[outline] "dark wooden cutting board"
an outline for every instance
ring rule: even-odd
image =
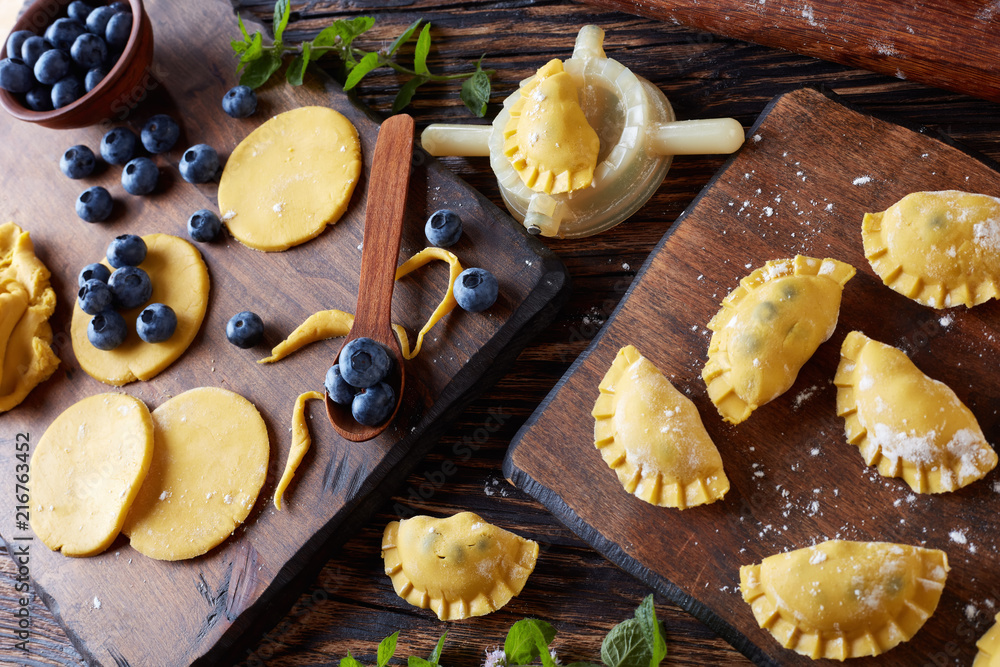
[[[710,32],[869,70],[995,101],[1000,101],[1000,44],[997,37],[1000,26],[1000,8],[994,0],[954,0],[938,3],[913,2],[908,0],[875,0],[847,3],[841,0],[622,0],[588,0],[603,6],[661,20],[688,25]]]
[[[371,183],[363,176],[344,218],[314,240],[282,253],[261,254],[230,239],[199,246],[211,274],[212,291],[205,323],[188,352],[158,377],[115,390],[81,372],[69,344],[69,323],[79,269],[100,258],[115,234],[164,232],[186,237],[186,218],[198,208],[217,209],[215,183],[194,187],[179,178],[176,165],[185,147],[202,142],[215,146],[224,159],[240,140],[274,114],[308,104],[328,105],[345,114],[359,128],[366,175],[379,129],[376,118],[351,102],[334,81],[313,79],[296,89],[279,78],[261,92],[261,107],[253,118],[239,122],[224,115],[219,101],[236,79],[228,41],[239,32],[230,5],[223,0],[199,3],[151,0],[148,4],[156,38],[155,77],[130,101],[126,122],[135,130],[153,113],[171,113],[184,127],[178,147],[156,160],[161,169],[161,187],[146,199],[127,196],[119,183],[121,168],[110,167],[86,182],[70,181],[59,173],[59,155],[79,142],[97,148],[102,132],[98,127],[58,133],[0,117],[0,220],[12,220],[31,232],[38,255],[50,269],[59,304],[52,321],[61,368],[20,406],[0,418],[0,475],[7,475],[9,493],[0,494],[0,531],[12,555],[27,544],[32,590],[41,594],[80,652],[95,664],[167,665],[212,664],[245,657],[239,646],[276,621],[337,545],[384,500],[457,413],[492,381],[554,312],[569,283],[562,263],[503,213],[418,149],[414,156],[400,262],[426,246],[422,228],[429,213],[445,206],[460,212],[466,233],[453,249],[466,266],[482,266],[494,272],[500,283],[499,301],[484,314],[452,312],[426,338],[422,354],[408,364],[404,404],[392,426],[376,440],[352,444],[334,433],[319,402],[308,407],[313,443],[285,497],[286,509],[278,513],[270,501],[289,450],[292,407],[298,393],[319,389],[341,341],[320,342],[275,365],[260,366],[255,362],[311,314],[330,307],[353,311],[357,292],[365,205]],[[51,421],[71,403],[104,391],[123,391],[142,399],[152,410],[172,396],[198,386],[220,386],[243,394],[257,406],[268,426],[271,448],[267,481],[250,516],[230,539],[201,558],[171,563],[151,560],[135,552],[121,535],[104,554],[73,560],[52,552],[15,523],[15,442],[27,437],[34,447]],[[393,301],[394,319],[414,334],[439,301],[447,282],[447,267],[439,262],[398,282]],[[118,202],[112,221],[87,225],[74,214],[75,196],[92,184],[106,185]],[[225,324],[232,315],[249,308],[265,319],[265,344],[243,351],[225,341]]]
[[[943,141],[851,109],[818,91],[805,88],[776,98],[748,132],[748,140],[678,220],[649,257],[616,312],[514,439],[505,461],[505,474],[607,557],[707,623],[747,656],[761,664],[813,664],[810,660],[783,648],[757,624],[739,592],[739,566],[831,538],[898,542],[944,549],[952,568],[937,611],[915,638],[865,665],[970,664],[977,638],[1000,609],[1000,478],[997,471],[959,492],[934,496],[913,494],[902,480],[881,478],[844,439],[842,420],[836,417],[833,379],[844,335],[855,329],[905,350],[925,373],[948,384],[975,413],[990,443],[1000,441],[1000,383],[995,372],[1000,358],[1000,303],[935,312],[885,288],[864,259],[860,231],[863,212],[883,210],[910,191],[951,189],[1000,194],[1000,175],[990,166]],[[845,288],[837,331],[802,369],[793,388],[737,426],[725,425],[709,400],[701,376],[711,334],[705,327],[728,292],[756,266],[798,253],[842,259],[859,270]],[[601,379],[620,347],[633,343],[694,401],[722,457],[732,488],[722,502],[683,511],[653,507],[625,492],[594,446],[592,409]]]

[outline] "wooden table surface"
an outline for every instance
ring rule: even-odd
[[[427,457],[416,465],[407,481],[349,541],[332,549],[328,564],[290,610],[274,609],[272,628],[241,655],[242,664],[284,666],[333,664],[349,652],[366,664],[374,663],[377,644],[385,636],[400,629],[398,656],[427,655],[442,632],[449,632],[442,660],[449,665],[481,665],[485,650],[502,644],[509,625],[526,615],[546,619],[559,630],[554,644],[564,665],[573,660],[600,661],[600,640],[612,626],[629,616],[649,590],[594,552],[535,502],[504,481],[500,465],[511,437],[595,335],[658,240],[722,164],[725,157],[677,157],[661,189],[630,221],[591,239],[546,241],[568,266],[574,282],[574,294],[554,324],[527,347],[505,377],[466,410]],[[663,89],[680,119],[732,115],[747,128],[774,95],[806,85],[825,85],[864,110],[941,132],[994,159],[1000,159],[999,109],[996,104],[802,56],[577,3],[516,0],[439,3],[428,0],[356,0],[349,2],[292,2],[295,11],[288,38],[310,38],[333,18],[372,14],[379,20],[362,45],[383,46],[418,16],[433,21],[434,48],[428,63],[434,70],[453,70],[485,54],[484,66],[497,70],[489,119],[518,82],[552,57],[569,57],[578,27],[593,22],[607,30],[606,53]],[[491,521],[541,543],[539,564],[522,594],[498,613],[461,622],[441,623],[429,612],[410,607],[395,595],[378,553],[384,524],[414,510],[438,516],[471,509]],[[0,664],[73,665],[83,662],[40,599],[32,600],[31,654],[13,648],[17,599],[12,561],[0,557]],[[657,612],[667,628],[668,664],[709,665],[750,664],[703,625],[665,599],[657,599]],[[420,89],[410,110],[420,130],[430,122],[474,122],[459,100],[457,86],[427,85]],[[443,162],[499,206],[503,206],[487,160],[450,158]],[[381,72],[364,80],[358,98],[377,112],[387,113],[401,79]],[[269,16],[272,8],[266,0],[241,0],[245,13]],[[235,25],[219,27],[219,40],[235,35]],[[466,461],[464,445],[478,447]]]

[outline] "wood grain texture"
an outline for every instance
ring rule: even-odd
[[[268,614],[270,624],[257,630],[259,639],[240,655],[240,665],[287,667],[334,664],[349,652],[372,665],[379,640],[400,629],[400,655],[427,655],[443,631],[449,631],[444,654],[447,665],[481,666],[485,648],[499,645],[512,621],[531,615],[551,621],[559,631],[556,645],[563,660],[599,660],[601,636],[629,614],[651,589],[608,561],[555,519],[542,505],[505,482],[499,467],[514,434],[600,329],[661,237],[726,159],[721,156],[676,158],[666,181],[650,202],[626,223],[593,238],[547,242],[571,271],[575,289],[557,319],[531,341],[507,374],[462,412],[412,472],[376,502],[376,513],[339,548],[330,548],[330,559],[287,613],[276,605]],[[379,23],[361,42],[367,49],[388,43],[418,16],[433,19],[434,44],[427,64],[435,71],[454,72],[486,53],[483,66],[497,69],[488,117],[495,115],[504,96],[551,57],[571,52],[578,28],[594,22],[608,31],[608,53],[664,90],[680,117],[734,116],[749,128],[774,95],[807,84],[826,85],[862,107],[943,132],[1000,160],[1000,134],[996,130],[997,106],[971,97],[711,34],[704,31],[566,1],[470,0],[444,5],[428,0],[407,3],[358,0],[351,2],[295,2],[289,39],[311,38],[334,18],[373,14]],[[403,510],[442,515],[468,509],[544,545],[539,565],[522,594],[499,614],[442,625],[430,612],[413,609],[394,594],[377,552],[383,527]],[[28,656],[15,649],[9,639],[16,628],[15,572],[9,558],[0,558],[0,663],[79,666],[82,660],[40,599],[30,601],[34,642]],[[656,609],[668,628],[669,665],[746,665],[750,663],[703,624],[658,593]],[[431,122],[476,122],[461,105],[455,84],[422,85],[409,109],[420,128]],[[353,94],[361,103],[387,115],[402,78],[377,70]],[[454,158],[441,162],[497,205],[503,205],[491,170],[484,160]],[[265,0],[243,1],[247,13],[268,19],[273,5]],[[978,635],[993,621],[981,604],[973,626]],[[228,21],[215,29],[224,42],[236,34]],[[17,205],[0,190],[0,212]],[[933,656],[939,664],[966,664],[946,656]],[[216,72],[232,81],[229,65]],[[264,105],[278,87],[262,94]],[[4,159],[4,170],[20,166]]]
[[[710,0],[593,0],[596,4],[666,21],[677,22],[714,33],[758,43],[980,97],[1000,102],[1000,46],[996,39],[1000,18],[1000,8],[991,0],[958,0],[944,4],[913,2],[902,0],[873,0],[865,3],[834,0],[814,0],[804,3],[797,0]]]
[[[207,317],[193,344],[178,362],[150,381],[121,388],[155,408],[169,397],[198,386],[223,386],[246,396],[264,416],[272,445],[267,480],[252,513],[227,541],[198,559],[161,563],[136,554],[122,536],[102,555],[74,560],[48,550],[16,519],[14,494],[0,499],[0,530],[14,556],[22,544],[31,544],[31,581],[85,659],[99,664],[212,664],[225,658],[277,601],[296,592],[295,580],[325,562],[323,549],[370,513],[384,485],[393,485],[435,440],[439,431],[496,373],[492,366],[511,357],[566,287],[564,269],[557,258],[492,205],[418,151],[401,166],[413,187],[394,191],[403,220],[402,253],[406,258],[425,246],[423,223],[432,211],[447,205],[462,212],[465,236],[453,249],[468,264],[493,270],[501,285],[501,297],[489,313],[474,316],[458,310],[439,325],[421,355],[408,363],[409,379],[397,418],[379,438],[359,445],[338,437],[325,419],[312,419],[313,448],[286,496],[287,509],[279,513],[269,502],[290,447],[290,410],[298,392],[320,388],[338,341],[317,344],[278,364],[260,366],[255,361],[312,313],[332,307],[352,311],[356,301],[367,194],[380,188],[379,176],[365,177],[344,217],[311,242],[282,253],[259,253],[228,240],[199,245],[214,284]],[[1,466],[13,471],[17,433],[37,443],[47,425],[68,405],[109,388],[81,372],[65,336],[76,291],[76,276],[81,267],[102,257],[111,237],[124,233],[166,232],[186,237],[186,218],[200,207],[216,209],[217,183],[194,187],[176,177],[177,162],[187,145],[205,142],[227,156],[238,141],[272,114],[309,104],[329,105],[349,118],[359,130],[365,174],[369,173],[379,126],[369,113],[352,104],[333,81],[316,79],[300,88],[274,84],[254,118],[238,123],[222,113],[219,102],[230,85],[232,58],[227,43],[216,36],[218,27],[233,20],[227,4],[207,3],[186,7],[184,22],[174,21],[175,4],[154,0],[146,5],[157,32],[157,88],[144,107],[128,109],[127,122],[136,132],[153,113],[170,110],[183,126],[181,142],[169,153],[155,157],[163,177],[157,191],[145,199],[123,194],[118,169],[108,168],[88,183],[106,185],[118,201],[111,221],[91,226],[75,218],[72,204],[82,185],[59,176],[58,156],[70,144],[98,145],[99,127],[64,135],[0,117],[3,162],[33,165],[30,170],[5,170],[0,178],[5,193],[17,193],[0,217],[15,220],[31,232],[38,254],[51,270],[59,304],[51,321],[63,366],[17,409],[5,415]],[[448,280],[439,266],[399,283],[392,303],[394,320],[414,332],[437,304]],[[225,322],[245,308],[258,312],[266,322],[265,345],[245,352],[225,341]]]
[[[950,385],[977,416],[989,442],[1000,436],[1000,389],[992,372],[1000,358],[1000,304],[938,311],[920,306],[883,286],[864,258],[859,226],[865,211],[881,211],[912,191],[955,189],[983,192],[1000,191],[1000,175],[990,166],[937,139],[852,110],[809,88],[779,96],[750,131],[751,140],[704,190],[643,266],[624,300],[587,352],[582,355],[515,439],[504,467],[509,479],[542,501],[603,553],[712,626],[746,655],[761,664],[811,664],[812,660],[784,649],[757,624],[739,592],[739,567],[777,553],[834,538],[907,543],[947,551],[952,568],[939,608],[915,639],[867,662],[880,665],[921,664],[927,655],[946,652],[970,663],[976,649],[967,604],[986,615],[1000,590],[996,559],[1000,549],[995,520],[1000,501],[993,487],[996,474],[955,493],[915,496],[902,480],[881,478],[843,438],[843,420],[836,416],[834,376],[844,335],[852,329],[904,349],[925,373]],[[708,398],[701,374],[711,332],[704,327],[739,280],[766,261],[798,255],[838,258],[855,266],[859,274],[845,287],[838,329],[803,368],[792,388],[736,427],[725,424]],[[592,409],[599,383],[620,347],[632,343],[696,403],[711,437],[720,450],[732,487],[724,501],[682,512],[659,509],[625,493],[594,447]]]

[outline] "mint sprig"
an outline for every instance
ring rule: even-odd
[[[473,71],[453,74],[434,74],[426,64],[432,45],[431,24],[420,18],[400,34],[388,48],[375,51],[366,51],[355,46],[354,41],[374,26],[376,20],[370,16],[337,20],[319,32],[315,38],[298,46],[285,45],[283,39],[291,14],[289,0],[276,0],[272,27],[273,43],[265,46],[261,32],[249,34],[241,18],[237,16],[242,39],[231,40],[231,46],[238,59],[237,70],[240,75],[240,84],[256,89],[265,84],[280,68],[286,55],[294,55],[284,75],[291,85],[301,85],[308,65],[329,54],[337,56],[343,64],[346,74],[344,91],[354,89],[372,71],[385,67],[409,77],[400,88],[392,105],[393,114],[409,105],[418,87],[428,82],[463,81],[459,98],[478,118],[485,115],[491,92],[491,77],[496,71],[482,69],[482,58],[477,61]],[[416,35],[412,67],[404,66],[394,59],[402,46],[414,39]]]

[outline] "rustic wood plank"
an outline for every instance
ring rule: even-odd
[[[874,664],[922,664],[928,655],[956,655],[967,663],[973,657],[980,623],[992,617],[1000,580],[993,563],[997,548],[995,475],[955,493],[917,496],[900,480],[882,479],[843,438],[843,421],[835,415],[832,379],[845,333],[858,328],[873,338],[903,347],[923,371],[951,386],[977,416],[988,440],[996,442],[1000,421],[996,411],[1000,390],[992,371],[1000,357],[1000,304],[993,302],[972,310],[933,311],[884,288],[864,258],[859,225],[864,212],[883,210],[910,191],[954,189],[993,193],[1000,189],[1000,175],[992,167],[939,140],[852,110],[814,90],[804,89],[778,97],[749,132],[752,139],[700,195],[643,266],[628,295],[587,352],[581,356],[518,435],[505,462],[505,473],[607,556],[706,622],[746,655],[761,664],[811,664],[811,660],[784,649],[758,626],[739,593],[738,568],[775,553],[834,538],[900,542],[944,549],[950,556],[952,571],[938,610],[913,640],[867,662]],[[848,261],[859,271],[845,289],[838,331],[800,372],[794,387],[737,427],[724,424],[709,400],[701,375],[710,333],[705,327],[723,297],[755,266],[799,253]],[[633,343],[695,402],[725,464],[732,488],[724,501],[680,513],[655,507],[626,494],[593,445],[591,410],[599,382],[619,348]]]

